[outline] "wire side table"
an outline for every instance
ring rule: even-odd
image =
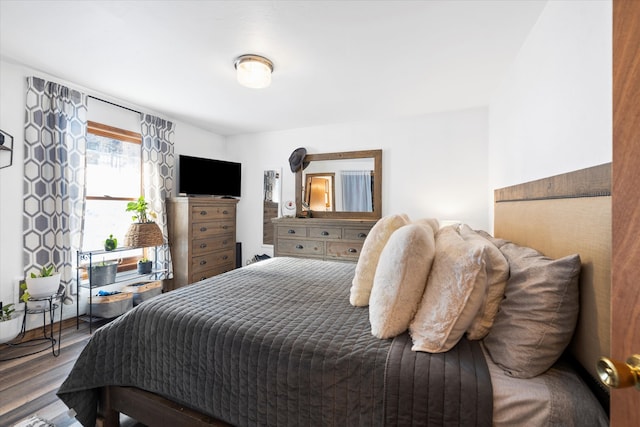
[[[46,351],[50,348],[54,357],[59,356],[61,343],[62,319],[62,311],[64,292],[48,296],[38,297],[32,297],[28,299],[27,307],[23,318],[21,331],[17,338],[19,342],[5,344],[14,347],[39,347],[43,341],[49,341],[51,345],[17,356],[5,359],[0,359],[0,361],[12,360]],[[42,314],[42,336],[30,339],[26,341],[22,341],[26,334],[26,320],[28,314]],[[59,307],[58,334],[56,339],[54,328],[55,324],[55,313]],[[34,303],[42,302],[41,306],[34,308],[29,308],[29,302]]]

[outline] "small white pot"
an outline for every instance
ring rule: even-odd
[[[57,293],[60,283],[60,273],[51,276],[34,278],[30,277],[26,277],[27,291],[31,297],[36,298],[44,297],[48,297],[53,295]]]
[[[0,321],[0,343],[8,342],[12,340],[17,337],[21,330],[23,313],[22,311],[12,313],[10,320]]]

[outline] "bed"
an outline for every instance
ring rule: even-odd
[[[151,299],[96,332],[57,394],[85,425],[118,425],[118,413],[126,414],[147,425],[485,425],[607,425],[607,395],[595,382],[595,361],[608,351],[608,299],[610,243],[610,165],[604,165],[524,185],[496,191],[494,236],[482,235],[497,248],[531,247],[555,259],[578,253],[580,257],[580,311],[574,335],[564,355],[548,369],[532,378],[519,378],[492,359],[506,345],[488,335],[480,341],[462,336],[450,350],[439,352],[412,351],[412,337],[406,331],[386,340],[373,336],[368,308],[349,305],[350,288],[357,266],[349,263],[274,257]]]

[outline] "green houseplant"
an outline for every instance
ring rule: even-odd
[[[60,283],[61,274],[57,273],[53,264],[47,266],[43,266],[38,272],[31,272],[29,276],[26,277],[26,289],[25,294],[29,295],[25,298],[23,293],[23,301],[30,297],[34,298],[47,297],[57,293]]]
[[[138,260],[137,267],[137,272],[140,274],[147,274],[151,273],[152,269],[152,261],[146,258],[140,258],[142,259]]]
[[[156,215],[154,212],[149,210],[148,204],[145,199],[144,196],[140,196],[136,201],[132,201],[127,204],[126,212],[135,212],[135,215],[133,215],[132,220],[137,223],[149,223],[154,221],[151,218],[155,219]]]
[[[129,247],[136,248],[156,246],[162,245],[164,240],[162,232],[158,226],[153,220],[156,216],[154,212],[150,210],[144,196],[140,196],[136,201],[132,201],[127,204],[126,211],[135,213],[132,217],[134,222],[129,228],[125,236],[125,245]]]
[[[12,317],[12,315],[15,311],[15,305],[12,303],[4,305],[0,302],[0,321],[4,322],[10,320]]]

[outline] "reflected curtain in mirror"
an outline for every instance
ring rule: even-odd
[[[341,171],[343,209],[346,211],[359,212],[373,212],[372,181],[372,171],[367,170],[349,171]]]

